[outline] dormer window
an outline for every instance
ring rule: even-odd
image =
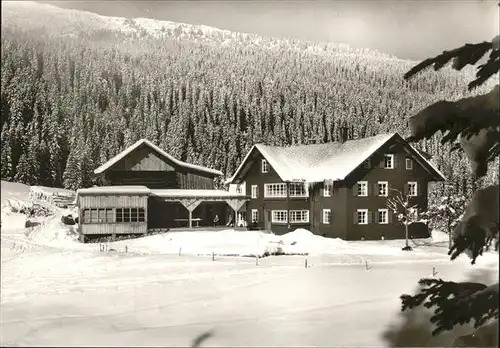
[[[261,165],[261,172],[264,173],[268,173],[268,165],[267,160],[263,159],[262,158]]]
[[[363,163],[363,168],[368,169],[372,168],[371,167],[371,161],[370,159],[366,159]]]
[[[384,168],[387,169],[394,169],[394,155],[392,154],[387,154],[385,155],[384,156]]]

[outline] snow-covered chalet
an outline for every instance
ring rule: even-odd
[[[254,228],[270,230],[277,234],[283,234],[298,228],[307,228],[315,234],[351,240],[402,239],[405,235],[405,229],[393,212],[387,208],[387,198],[400,193],[411,196],[411,206],[417,205],[414,214],[427,209],[428,184],[433,181],[445,181],[444,175],[430,162],[430,157],[416,149],[396,133],[392,133],[342,142],[281,147],[256,144],[249,151],[233,175],[227,182],[234,186],[243,185],[246,194],[250,199],[246,205],[246,219],[253,224]],[[411,234],[416,237],[428,234],[427,224],[417,223],[409,225]]]
[[[93,171],[100,179],[102,185],[78,190],[76,200],[80,215],[79,228],[80,239],[84,242],[92,237],[128,235],[143,235],[151,231],[166,230],[178,227],[186,227],[234,225],[240,210],[248,199],[243,193],[215,189],[214,179],[223,175],[220,171],[209,168],[180,161],[146,139],[141,139]],[[219,219],[214,223],[215,215]]]

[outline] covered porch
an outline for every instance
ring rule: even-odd
[[[242,209],[249,198],[247,196],[222,190],[194,190],[172,189],[153,189],[150,194],[148,206],[148,230],[155,231],[178,229],[190,229],[198,227],[211,228],[236,227],[238,226],[243,227],[246,223],[244,213]]]

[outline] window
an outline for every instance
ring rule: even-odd
[[[329,209],[323,209],[323,224],[330,224],[331,222],[331,210]]]
[[[388,196],[388,182],[384,181],[379,181],[377,185],[378,187],[378,196]]]
[[[408,195],[411,196],[417,196],[417,182],[408,182]]]
[[[145,220],[145,212],[143,208],[117,208],[116,211],[116,222],[144,222]]]
[[[367,196],[368,194],[368,183],[365,181],[361,181],[357,183],[357,195],[360,196]]]
[[[251,212],[251,222],[253,223],[257,223],[259,220],[259,213],[257,209],[252,209]]]
[[[358,209],[357,212],[357,224],[368,224],[368,210],[366,209]]]
[[[251,198],[254,199],[258,198],[258,186],[256,185],[252,185],[251,188]]]
[[[268,165],[267,160],[263,159],[262,158],[261,165],[261,172],[264,173],[268,173]]]
[[[392,154],[386,154],[388,155],[384,155],[384,168],[387,169],[393,169],[394,167],[394,155]]]
[[[289,196],[292,197],[308,197],[308,192],[307,194],[306,188],[304,183],[290,183],[289,186]]]
[[[236,190],[236,191],[238,194],[242,194],[242,190],[241,185],[237,185]]]
[[[370,169],[371,167],[371,160],[369,159],[365,160],[363,163],[363,167],[366,169]]]
[[[252,223],[255,222],[257,223],[259,220],[259,213],[257,209],[252,209],[251,211],[251,215]]]
[[[272,213],[272,223],[287,223],[287,211],[285,210],[273,210]]]
[[[84,209],[83,214],[83,219],[82,223],[90,223],[91,220],[90,215],[90,209]]]
[[[289,214],[290,218],[290,223],[309,223],[309,210],[290,210]]]
[[[332,184],[330,183],[325,182],[324,184],[323,195],[325,197],[330,197],[331,195],[332,188]]]
[[[113,209],[109,208],[100,208],[98,209],[84,209],[83,214],[83,219],[82,223],[111,223],[115,222]]]
[[[286,184],[282,183],[280,184],[264,184],[264,190],[265,188],[264,197],[269,198],[277,197],[280,198],[287,197],[286,186]]]
[[[378,217],[377,222],[380,224],[388,224],[388,209],[378,209]]]
[[[412,170],[413,168],[413,162],[411,158],[406,158],[406,169],[408,170]]]

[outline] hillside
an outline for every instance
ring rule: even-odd
[[[401,77],[415,62],[404,61],[376,51],[350,48],[346,45],[317,43],[237,33],[206,27],[140,18],[136,19],[114,18],[37,3],[3,2],[2,6],[1,119],[1,179],[47,186],[75,188],[92,185],[92,169],[141,137],[146,137],[179,159],[220,169],[229,177],[253,143],[286,144],[338,141],[338,127],[348,125],[350,139],[391,131],[407,135],[407,118],[436,100],[458,98],[466,94],[466,86],[473,73],[471,68],[459,73],[447,69],[437,73],[423,74],[409,83]],[[449,147],[442,146],[436,138],[417,144],[425,151],[433,153],[436,164],[452,183],[451,189],[468,194],[476,183],[462,168],[469,168],[462,154],[448,153]],[[497,168],[485,180],[496,180]]]

